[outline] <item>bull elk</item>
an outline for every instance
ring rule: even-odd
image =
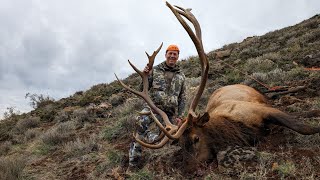
[[[148,75],[138,69],[128,60],[133,69],[140,75],[143,81],[143,91],[141,92],[132,89],[117,78],[123,87],[138,96],[144,99],[151,109],[150,114],[153,119],[162,132],[162,137],[151,143],[142,141],[135,135],[136,141],[148,148],[162,148],[170,139],[178,140],[183,152],[184,159],[194,163],[196,158],[198,162],[203,162],[215,158],[216,154],[220,151],[231,145],[238,145],[243,146],[254,145],[262,137],[266,135],[268,131],[268,127],[272,124],[286,127],[301,134],[308,135],[314,134],[320,132],[320,127],[315,127],[299,122],[293,117],[283,112],[268,105],[266,98],[254,89],[248,86],[239,84],[226,86],[216,90],[209,98],[205,113],[201,116],[196,114],[195,111],[205,87],[208,77],[209,63],[202,44],[201,31],[200,25],[190,9],[186,9],[176,6],[174,7],[166,1],[167,5],[190,36],[197,50],[199,56],[201,67],[201,81],[198,89],[190,105],[187,116],[184,121],[180,126],[175,125],[170,122],[167,115],[153,103],[148,93]],[[152,67],[155,57],[161,48],[162,44],[151,56],[147,54],[149,61],[149,66]],[[190,27],[182,16],[191,22],[194,27],[195,33]],[[164,122],[164,126],[155,116],[154,113],[159,114]]]

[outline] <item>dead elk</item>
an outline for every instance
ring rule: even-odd
[[[254,145],[259,139],[267,134],[268,127],[272,124],[286,127],[301,134],[308,135],[314,134],[320,132],[320,127],[314,127],[300,122],[293,117],[281,111],[270,106],[264,96],[251,87],[239,84],[226,86],[219,89],[214,92],[209,99],[204,115],[200,116],[194,112],[205,87],[208,75],[209,63],[202,44],[201,31],[200,25],[192,13],[190,9],[184,9],[177,6],[173,7],[168,2],[167,5],[188,33],[196,48],[199,56],[202,71],[200,85],[190,105],[187,116],[180,127],[170,122],[167,115],[153,103],[148,93],[148,75],[137,69],[134,65],[129,62],[135,71],[142,77],[143,83],[143,91],[141,92],[131,89],[118,79],[122,86],[131,92],[139,96],[145,100],[152,110],[150,112],[151,116],[164,134],[160,140],[150,143],[145,142],[135,137],[136,141],[148,148],[162,148],[170,139],[178,140],[183,152],[184,160],[185,158],[188,170],[190,166],[194,166],[198,162],[204,162],[215,158],[218,151],[222,150],[231,145],[238,145],[243,146]],[[149,66],[152,67],[154,60],[162,45],[150,56],[147,54],[149,61]],[[194,33],[182,17],[183,16],[193,24],[195,31]],[[164,125],[155,117],[154,113],[159,114],[162,118]]]

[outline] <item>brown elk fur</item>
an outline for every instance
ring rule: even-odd
[[[188,165],[194,166],[196,162],[203,162],[214,158],[219,151],[227,148],[227,146],[233,146],[237,145],[244,146],[250,146],[255,145],[263,136],[268,135],[269,125],[272,124],[283,126],[305,135],[320,133],[320,127],[312,127],[298,121],[291,116],[277,109],[271,107],[263,95],[259,93],[254,89],[248,86],[238,84],[223,87],[215,91],[210,97],[207,105],[206,112],[203,116],[198,119],[193,120],[180,139],[180,144],[185,152],[184,154]]]

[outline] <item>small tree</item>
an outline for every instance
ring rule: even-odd
[[[7,119],[20,114],[22,113],[14,107],[7,107],[7,111],[6,112],[5,111],[3,115],[5,120],[6,119]]]
[[[35,94],[27,93],[25,96],[26,100],[28,98],[30,99],[30,103],[29,103],[31,107],[33,107],[35,109],[40,107],[44,107],[46,105],[53,103],[55,101],[52,97],[46,96],[42,94],[38,95],[39,94]]]

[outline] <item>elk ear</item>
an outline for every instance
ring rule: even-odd
[[[209,121],[210,117],[208,113],[209,112],[205,112],[198,120],[196,123],[197,126],[203,127],[205,124],[206,123]]]

